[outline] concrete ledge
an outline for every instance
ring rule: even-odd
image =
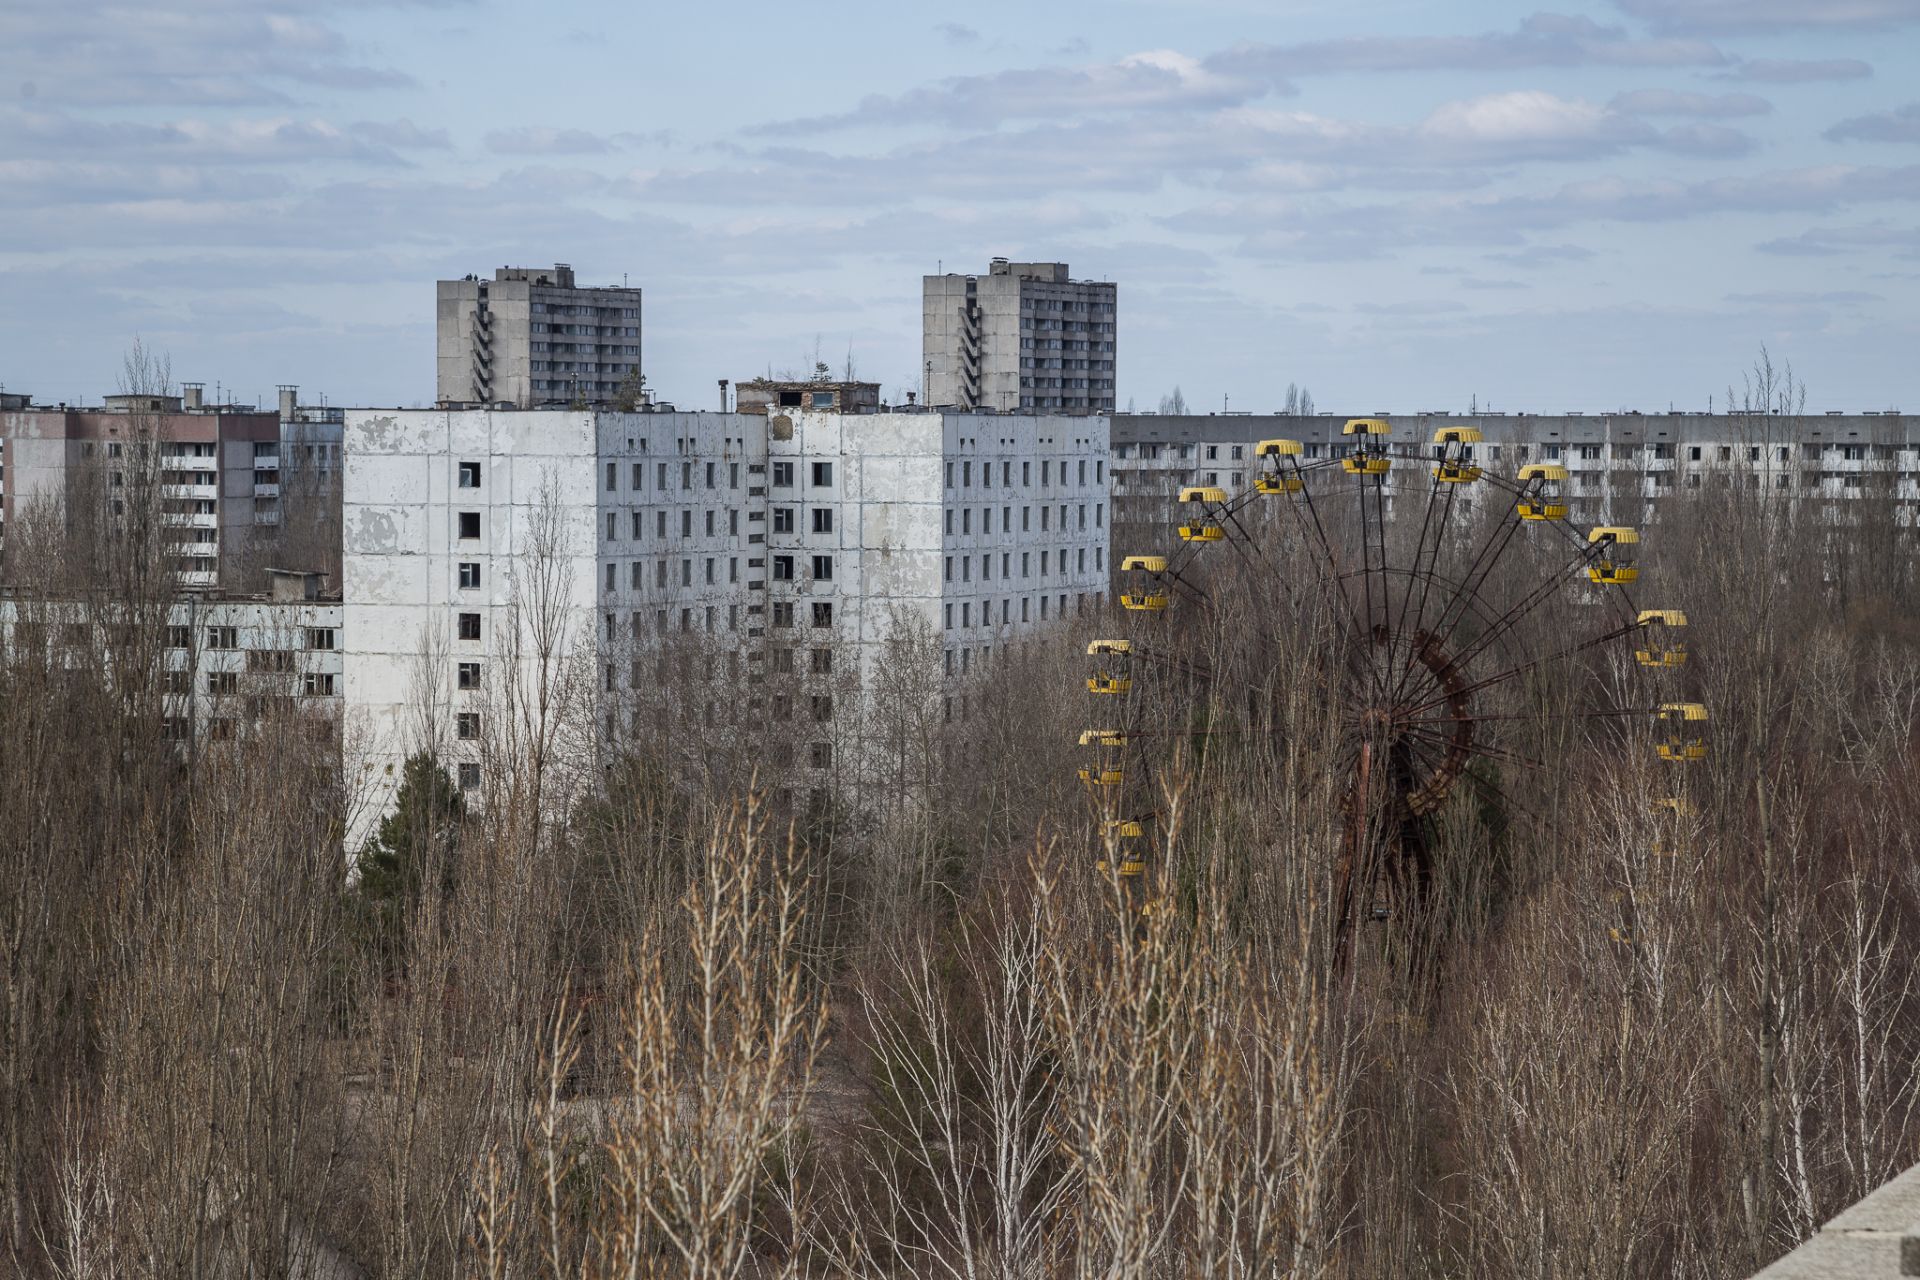
[[[1830,1220],[1807,1242],[1755,1275],[1754,1280],[1883,1280],[1904,1276],[1920,1276],[1920,1165],[1913,1166]]]

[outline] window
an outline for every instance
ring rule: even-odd
[[[791,601],[785,602],[775,602],[772,607],[772,625],[776,628],[791,628],[794,624],[794,607]]]
[[[820,694],[811,696],[810,703],[813,719],[817,722],[831,722],[833,701],[830,694]]]
[[[639,462],[633,462],[631,466],[631,489],[638,493],[644,486],[644,477],[645,473],[644,464]]]
[[[476,511],[463,511],[458,514],[458,537],[462,540],[477,540],[480,536],[480,513]]]
[[[816,507],[811,510],[811,522],[812,532],[816,534],[829,534],[833,532],[834,510],[830,507]]]
[[[829,462],[814,462],[811,467],[811,482],[814,487],[830,487],[833,482],[833,464]]]
[[[164,672],[164,691],[170,694],[186,695],[192,691],[192,673],[185,669],[175,669]]]
[[[460,662],[457,667],[457,687],[462,690],[474,690],[480,688],[480,664],[476,662]]]
[[[458,739],[468,741],[476,740],[479,736],[479,713],[468,711],[456,713],[456,735]]]
[[[777,555],[772,558],[772,578],[777,581],[791,581],[794,577],[794,557],[790,555]]]
[[[630,540],[638,541],[642,539],[644,531],[644,526],[642,512],[635,510],[630,513]]]
[[[830,742],[814,742],[809,745],[809,758],[810,766],[815,769],[829,769],[832,764],[832,747]]]
[[[478,589],[480,585],[480,566],[478,562],[460,562],[458,566],[459,584],[460,589]]]
[[[831,602],[814,602],[811,607],[811,619],[813,628],[830,628],[833,624],[833,606]]]
[[[771,483],[773,487],[782,488],[789,488],[793,486],[794,480],[794,464],[790,461],[776,461],[771,464]]]
[[[477,461],[461,461],[458,465],[458,487],[464,489],[476,489],[480,486],[481,476],[481,464]]]
[[[238,649],[237,628],[233,626],[209,626],[208,631],[208,648],[214,650],[233,650]]]
[[[810,670],[814,674],[831,674],[833,667],[833,651],[828,648],[813,648],[811,652]]]
[[[191,636],[190,627],[183,625],[169,625],[166,629],[166,644],[168,648],[184,650],[191,647]]]
[[[303,675],[302,689],[305,696],[335,696],[335,677],[334,673],[316,672],[308,672]]]
[[[208,722],[207,735],[210,740],[219,741],[230,741],[235,737],[236,723],[232,717],[215,717]]]
[[[777,674],[789,674],[793,672],[792,649],[783,647],[773,649],[772,655],[772,670]],[[776,714],[780,706],[784,702],[784,698],[775,698]],[[784,718],[784,716],[777,714],[776,718]]]
[[[477,640],[481,638],[481,615],[476,612],[460,612],[458,616],[458,637],[462,640]]]
[[[337,647],[334,628],[308,627],[305,631],[305,648],[309,650],[330,651]]]
[[[605,465],[605,487],[608,492],[617,492],[617,463],[609,461]]]
[[[829,581],[833,580],[834,564],[833,556],[828,555],[814,555],[811,560],[812,577],[817,581]]]
[[[774,507],[773,512],[773,533],[793,533],[795,510],[790,507]]]
[[[683,509],[680,514],[681,520],[680,537],[685,538],[692,536],[692,514],[690,509]]]
[[[461,789],[466,790],[476,789],[480,785],[481,777],[479,764],[471,762],[463,762],[458,765],[458,782]]]
[[[216,671],[207,673],[207,693],[217,696],[238,694],[239,678],[237,671]]]

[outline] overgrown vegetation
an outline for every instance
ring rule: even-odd
[[[837,752],[849,800],[830,810],[749,789],[778,735],[705,712],[723,669],[662,659],[683,710],[649,712],[629,742],[569,774],[595,734],[559,679],[493,697],[486,806],[471,808],[428,754],[407,763],[396,809],[349,881],[343,835],[353,797],[297,717],[271,718],[189,755],[158,739],[158,681],[127,678],[165,614],[90,602],[92,629],[11,634],[0,672],[0,955],[8,978],[0,1090],[0,1253],[23,1276],[1470,1276],[1746,1274],[1916,1156],[1920,842],[1906,816],[1920,810],[1920,671],[1908,513],[1893,494],[1848,505],[1850,524],[1736,483],[1673,499],[1648,537],[1647,577],[1694,619],[1690,677],[1714,712],[1713,755],[1688,769],[1696,813],[1680,847],[1660,852],[1650,802],[1669,788],[1643,727],[1579,727],[1532,743],[1546,769],[1501,775],[1503,802],[1465,793],[1438,826],[1436,968],[1407,965],[1405,931],[1373,925],[1338,968],[1330,903],[1342,801],[1311,636],[1243,651],[1277,733],[1214,738],[1167,773],[1144,887],[1117,881],[1071,767],[1083,665],[1071,637],[1007,654],[948,717],[935,637],[901,634],[856,716],[873,749]],[[1253,714],[1240,684],[1197,712],[1210,727]],[[1262,621],[1255,610],[1212,633],[1220,660]],[[423,702],[421,747],[445,740]]]

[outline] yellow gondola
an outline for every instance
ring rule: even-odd
[[[1132,611],[1160,612],[1169,608],[1170,596],[1161,584],[1154,582],[1144,590],[1120,593],[1122,608]],[[1155,578],[1167,571],[1168,561],[1164,556],[1128,556],[1122,561],[1121,570],[1127,573],[1142,573]]]
[[[1588,577],[1594,584],[1625,585],[1637,581],[1638,571],[1635,562],[1639,533],[1633,528],[1618,526],[1595,527],[1589,534],[1588,543],[1602,547],[1600,558],[1588,566]]]
[[[1203,518],[1182,524],[1178,530],[1181,540],[1191,542],[1214,542],[1224,539],[1224,529],[1212,519]],[[1209,486],[1193,486],[1184,488],[1180,492],[1178,502],[1199,506],[1203,509],[1225,504],[1228,496],[1223,488]]]
[[[1687,729],[1689,725],[1702,725],[1708,721],[1708,711],[1700,703],[1668,703],[1660,706],[1656,713],[1658,720],[1669,729],[1667,738],[1656,745],[1656,752],[1663,761],[1688,762],[1704,759],[1707,755],[1707,745],[1704,737]]]
[[[1123,770],[1115,768],[1080,768],[1078,772],[1080,780],[1089,786],[1108,787],[1121,785],[1124,780]]]
[[[1533,521],[1557,521],[1566,519],[1568,514],[1563,487],[1569,475],[1565,467],[1553,464],[1532,464],[1521,468],[1518,479],[1528,487],[1528,493],[1519,500],[1516,510],[1521,519]]]
[[[1376,449],[1371,442],[1377,438],[1383,439],[1391,434],[1391,426],[1384,419],[1372,418],[1347,420],[1342,435],[1359,438],[1351,455],[1341,459],[1342,469],[1349,474],[1362,475],[1384,475],[1390,470],[1391,461],[1382,448]]]
[[[1143,834],[1143,826],[1138,820],[1120,819],[1107,822],[1104,826],[1104,836],[1115,840],[1140,838]]]
[[[1116,675],[1101,671],[1087,679],[1087,689],[1092,694],[1120,696],[1130,693],[1132,685],[1131,677],[1123,675]]]
[[[1687,658],[1686,643],[1673,637],[1674,632],[1688,625],[1685,613],[1679,610],[1645,610],[1638,613],[1637,622],[1644,632],[1643,647],[1636,649],[1636,660],[1642,666],[1668,668],[1683,665]]]
[[[1686,818],[1695,816],[1697,810],[1684,797],[1670,797],[1657,800],[1652,804],[1654,809],[1670,812],[1677,818]]]
[[[1132,641],[1123,639],[1097,639],[1087,644],[1087,656],[1118,655],[1127,655],[1131,653]]]
[[[1483,433],[1479,428],[1471,426],[1450,426],[1437,429],[1433,434],[1432,441],[1437,444],[1476,444],[1484,441]]]
[[[1261,440],[1256,447],[1255,456],[1260,458],[1286,456],[1299,456],[1304,452],[1300,441],[1281,438]]]
[[[1079,745],[1108,748],[1124,748],[1131,740],[1131,735],[1124,731],[1113,729],[1090,729],[1082,732],[1079,737]]]
[[[1278,473],[1264,473],[1255,478],[1254,487],[1256,493],[1266,496],[1300,493],[1304,488],[1303,479],[1298,475]]]

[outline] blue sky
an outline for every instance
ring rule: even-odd
[[[97,398],[135,333],[171,353],[176,374],[267,398],[279,381],[342,404],[415,404],[432,398],[432,280],[503,265],[571,261],[585,283],[639,282],[646,290],[646,364],[656,390],[684,406],[716,403],[714,380],[846,359],[893,395],[915,383],[922,273],[983,268],[991,255],[1055,259],[1120,284],[1119,400],[1149,407],[1177,383],[1194,406],[1273,409],[1292,380],[1333,410],[1707,408],[1765,344],[1796,367],[1816,408],[1920,408],[1914,372],[1920,322],[1920,0],[1545,0],[1553,4],[1103,0],[1099,3],[546,4],[387,4],[349,0],[8,0],[0,6],[0,383],[48,399]]]

